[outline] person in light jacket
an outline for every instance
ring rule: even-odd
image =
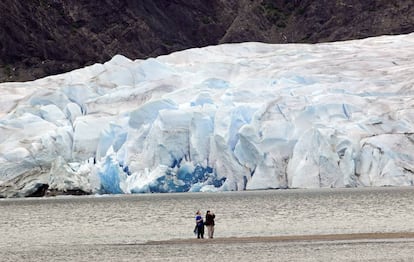
[[[205,218],[205,222],[204,224],[206,225],[208,233],[208,237],[211,238],[213,238],[214,232],[215,220],[214,222],[215,216],[215,214],[210,212],[209,209],[206,213]]]

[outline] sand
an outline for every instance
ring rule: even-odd
[[[248,243],[271,242],[283,242],[312,241],[341,241],[348,240],[346,241],[355,240],[379,240],[402,239],[407,239],[414,238],[414,232],[397,232],[395,233],[362,233],[340,234],[311,235],[297,235],[275,236],[266,236],[244,237],[231,237],[207,239],[198,239],[194,238],[188,239],[175,239],[159,241],[149,241],[144,243],[144,245],[163,245],[186,244],[206,244],[241,243]]]

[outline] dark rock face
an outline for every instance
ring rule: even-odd
[[[49,186],[48,184],[38,184],[35,191],[34,191],[26,196],[27,197],[40,197],[44,196]]]
[[[90,195],[90,193],[79,189],[73,190],[62,191],[54,189],[48,189],[50,190],[46,190],[42,196],[53,197],[53,196],[70,195],[80,196],[83,195]]]
[[[60,0],[29,0],[25,1],[3,0],[0,4],[0,81],[24,81],[65,72],[98,62],[105,62],[116,54],[122,54],[132,59],[152,57],[189,48],[233,42],[258,41],[272,43],[311,43],[354,39],[387,34],[398,34],[414,32],[414,0],[322,0],[318,1],[308,0],[159,0],[103,0],[99,1],[81,0],[64,1]]]

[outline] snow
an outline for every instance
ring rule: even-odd
[[[105,64],[97,64],[70,72],[29,82],[0,84],[0,197],[28,196],[43,184],[60,191],[80,190],[93,194],[143,193],[154,192],[210,192],[253,189],[386,186],[413,186],[414,161],[414,34],[409,34],[323,44],[291,44],[277,45],[258,43],[227,44],[187,50],[160,57],[133,61],[118,54]]]

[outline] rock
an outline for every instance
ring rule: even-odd
[[[324,1],[304,0],[300,1],[268,0],[211,0],[207,1],[199,0],[190,1],[150,0],[135,2],[120,0],[92,2],[85,0],[67,2],[60,0],[19,1],[5,0],[0,3],[0,40],[0,81],[25,81],[65,72],[92,64],[105,62],[118,53],[133,59],[154,57],[180,50],[224,43],[254,41],[273,43],[310,43],[345,40],[388,34],[399,34],[414,32],[414,2],[410,0],[390,1],[386,0]]]

